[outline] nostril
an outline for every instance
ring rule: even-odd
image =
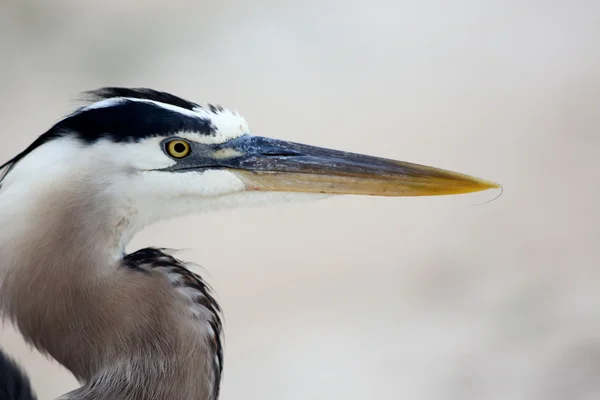
[[[260,154],[266,156],[270,156],[274,157],[277,156],[288,157],[299,156],[303,154],[293,151],[289,150],[275,149],[271,150],[273,151],[265,150],[261,151]]]

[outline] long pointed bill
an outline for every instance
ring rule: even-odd
[[[329,149],[260,137],[246,135],[216,146],[212,155],[213,167],[230,167],[245,183],[248,190],[254,190],[385,196],[426,196],[460,194],[480,191],[501,187],[498,184],[470,176],[433,167]]]

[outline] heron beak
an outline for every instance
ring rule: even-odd
[[[427,196],[461,194],[499,188],[500,184],[466,175],[428,166],[329,149],[255,136],[246,135],[217,146],[215,154],[221,154],[220,165],[229,167],[245,183],[247,190],[299,192],[385,196]]]

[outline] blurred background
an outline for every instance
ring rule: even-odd
[[[168,91],[200,103],[211,102],[239,110],[256,134],[438,166],[502,182],[504,195],[486,204],[498,193],[432,198],[386,198],[338,197],[316,202],[219,212],[157,224],[136,237],[129,250],[151,245],[186,249],[181,258],[195,261],[215,289],[226,313],[226,347],[222,399],[512,399],[600,399],[600,108],[600,2],[556,0],[418,1],[389,0],[217,1],[147,1],[55,2],[4,0],[0,4],[0,162],[8,159],[75,107],[82,91],[108,85],[143,86]],[[0,331],[0,345],[25,366],[41,399],[51,399],[79,385],[67,371],[30,349],[9,326]]]

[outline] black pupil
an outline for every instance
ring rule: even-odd
[[[176,143],[173,148],[176,153],[182,153],[186,151],[186,146],[182,143],[178,142],[180,143]]]

